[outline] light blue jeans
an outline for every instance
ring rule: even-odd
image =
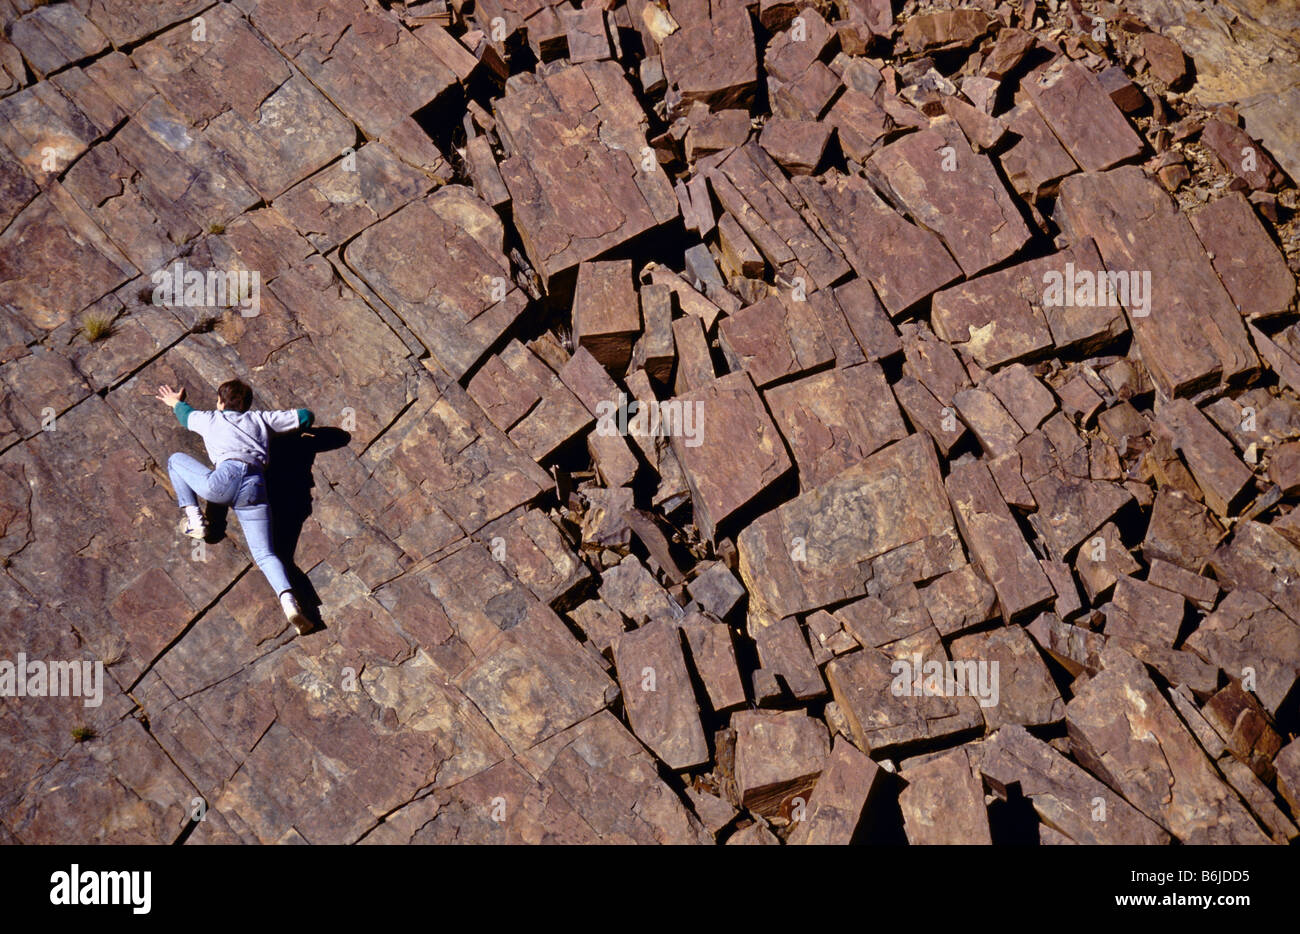
[[[180,506],[198,506],[196,495],[211,503],[230,506],[237,517],[254,560],[278,595],[292,589],[285,568],[273,550],[271,514],[263,472],[237,460],[222,460],[213,470],[187,454],[175,453],[168,460],[168,472]]]

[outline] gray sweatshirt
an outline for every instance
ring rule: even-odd
[[[263,468],[267,466],[270,434],[309,427],[314,419],[312,413],[306,409],[237,412],[228,410],[214,411],[197,411],[186,403],[180,402],[174,406],[174,412],[181,426],[201,434],[209,457],[215,466],[225,459],[234,459]]]

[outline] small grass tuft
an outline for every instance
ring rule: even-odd
[[[210,223],[207,228],[207,233],[214,235],[222,235],[225,231],[225,225],[220,223]]]
[[[78,743],[83,743],[95,738],[97,734],[92,727],[84,725],[79,725],[71,730],[74,741]]]
[[[114,320],[112,316],[97,314],[90,314],[83,320],[82,329],[88,341],[93,343],[105,339],[112,333]]]

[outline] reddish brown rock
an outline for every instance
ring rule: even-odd
[[[898,796],[909,844],[914,845],[938,845],[943,844],[990,845],[992,841],[982,787],[966,748],[958,748],[926,759],[918,764],[904,763],[899,776],[907,784]]]
[[[1155,845],[1168,843],[1169,835],[1111,789],[1077,766],[1050,745],[1032,736],[1022,727],[1009,724],[982,745],[977,767],[999,796],[1005,798],[1013,785],[1018,785],[1020,793],[1030,801],[1044,824],[1076,843],[1087,844],[1109,843]]]
[[[1191,215],[1191,222],[1213,263],[1215,270],[1241,313],[1249,318],[1266,317],[1283,312],[1294,299],[1296,291],[1295,278],[1249,204],[1240,193],[1232,192]]]
[[[1171,39],[1156,32],[1147,32],[1142,34],[1141,46],[1143,55],[1147,60],[1153,76],[1172,89],[1181,88],[1187,76],[1187,63],[1182,49]]]
[[[939,234],[968,277],[1012,256],[1029,240],[1029,232],[987,157],[974,153],[954,121],[941,119],[934,122],[931,129],[909,135],[877,152],[867,163],[867,174],[922,226]]]
[[[778,118],[766,122],[758,142],[774,160],[793,175],[811,175],[816,171],[824,156],[832,128],[824,122],[808,120],[794,120]]]
[[[985,633],[975,633],[955,639],[950,647],[953,661],[973,661],[988,668],[990,686],[996,685],[996,695],[987,698],[993,702],[981,706],[988,732],[993,732],[1006,723],[1033,726],[1059,722],[1064,716],[1064,702],[1033,642],[1021,627],[1011,626]]]
[[[1102,655],[1103,670],[1087,681],[1066,708],[1072,748],[1080,762],[1184,843],[1208,842],[1261,843],[1268,842],[1238,798],[1223,785],[1209,760],[1135,658],[1121,650],[1109,648]]]
[[[857,273],[869,281],[892,318],[960,276],[961,271],[937,236],[908,222],[889,208],[862,178],[829,174],[821,185],[809,178],[796,178],[793,183]]]
[[[809,792],[827,765],[830,757],[830,740],[825,726],[801,711],[764,711],[750,710],[733,713],[732,724],[736,732],[735,759],[736,788],[743,807],[768,817],[788,810],[791,800],[798,797],[807,802]]]
[[[718,326],[719,343],[733,372],[745,370],[760,389],[777,382],[828,366],[834,362],[834,353],[822,330],[810,302],[776,294],[725,318]]]
[[[1269,712],[1275,715],[1300,674],[1300,627],[1261,595],[1249,590],[1235,590],[1226,596],[1213,613],[1209,614],[1186,640],[1186,646],[1223,670],[1231,678],[1253,678],[1251,689]]]
[[[1204,717],[1223,739],[1228,750],[1262,779],[1272,781],[1274,777],[1272,761],[1284,742],[1274,728],[1269,717],[1256,699],[1243,688],[1241,682],[1234,679],[1224,688],[1209,698],[1203,708]]]
[[[1204,507],[1179,492],[1162,490],[1156,496],[1142,549],[1144,557],[1162,559],[1191,571],[1200,572],[1224,535],[1224,531],[1211,518]]]
[[[1012,515],[998,492],[988,471],[982,464],[972,463],[953,469],[946,481],[947,492],[964,539],[997,594],[999,607],[1004,618],[1011,621],[1031,612],[1055,596],[1055,592],[1030,551]]]
[[[1145,364],[1166,395],[1186,395],[1202,387],[1252,371],[1259,364],[1238,313],[1185,217],[1175,211],[1166,194],[1131,165],[1104,173],[1073,176],[1062,183],[1059,208],[1065,228],[1077,237],[1092,236],[1108,271],[1134,272],[1149,287],[1147,314],[1141,315],[1131,292],[1126,307]],[[1191,321],[1214,321],[1214,331],[1189,325]],[[1116,218],[1124,218],[1125,234],[1119,234]],[[1149,281],[1141,278],[1149,271]]]
[[[984,728],[978,701],[969,694],[946,696],[942,677],[930,683],[931,691],[926,689],[924,666],[928,663],[945,664],[948,658],[935,630],[931,628],[888,645],[883,650],[869,647],[837,658],[826,665],[826,675],[837,704],[849,723],[856,744],[870,754],[889,753],[941,738],[956,738]],[[919,658],[923,670],[915,670]]]
[[[852,842],[874,794],[882,781],[882,770],[843,737],[836,737],[828,762],[806,803],[803,819],[797,822],[788,842],[794,845],[846,845]]]
[[[998,157],[1012,187],[1024,197],[1036,200],[1053,192],[1061,179],[1077,171],[1076,163],[1062,146],[1037,109],[1026,100],[1001,117],[1009,132],[1019,139]]]
[[[1088,173],[1104,170],[1140,155],[1143,147],[1142,142],[1093,74],[1081,65],[1061,59],[1057,64],[1028,78],[1024,87],[1029,99],[1077,163]]]
[[[683,656],[679,631],[669,622],[661,619],[650,622],[631,632],[618,636],[612,645],[624,702],[633,731],[669,768],[680,770],[698,765],[708,760],[708,749]]]
[[[904,25],[901,41],[906,47],[915,52],[953,49],[970,45],[986,34],[992,24],[988,16],[977,10],[962,9],[915,15],[909,18]]]
[[[776,622],[765,625],[751,621],[750,636],[754,641],[762,667],[781,680],[794,700],[805,701],[826,694],[826,686],[802,628],[794,617],[787,617]]]
[[[603,61],[571,66],[532,83],[519,83],[495,103],[498,128],[508,155],[499,167],[514,204],[514,220],[533,267],[548,288],[557,275],[569,274],[576,266],[679,216],[677,201],[668,179],[655,160],[644,161],[646,119],[616,63]],[[586,158],[576,161],[563,158],[575,135],[582,140]]]
[[[866,581],[876,577],[882,586],[936,576],[963,564],[952,518],[940,488],[938,466],[931,443],[922,436],[910,436],[868,457],[816,488],[758,519],[738,537],[740,572],[750,592],[751,605],[772,621],[866,593]],[[900,495],[905,487],[912,495]]]
[[[885,445],[905,437],[907,430],[880,368],[873,363],[849,368],[837,369],[766,389],[764,395],[776,425],[790,446],[799,474],[801,489],[806,491],[816,487]]]
[[[756,89],[758,77],[754,36],[748,15],[731,8],[719,10],[713,15],[686,24],[665,39],[662,48],[665,79],[679,90],[684,101],[700,101],[715,109],[746,105]]]
[[[788,279],[803,278],[805,291],[831,286],[845,277],[851,269],[837,246],[828,244],[808,225],[793,202],[799,202],[801,192],[784,175],[763,149],[752,141],[727,157],[709,176],[711,186],[723,208],[733,215],[775,270],[784,272]],[[796,182],[809,179],[797,176]]]
[[[632,261],[621,261],[584,263],[579,266],[573,306],[573,333],[575,341],[590,352],[603,366],[620,375],[631,359],[633,342],[641,330],[641,317],[632,277]]]
[[[1255,190],[1267,190],[1275,188],[1281,183],[1282,175],[1276,164],[1263,147],[1242,130],[1219,119],[1211,119],[1206,124],[1200,140],[1217,155],[1227,169],[1246,182],[1249,187]]]
[[[1129,577],[1141,569],[1124,543],[1116,526],[1108,521],[1098,531],[1097,535],[1084,542],[1080,547],[1075,559],[1075,567],[1088,599],[1094,602],[1105,597],[1119,580]]]
[[[783,476],[793,465],[749,375],[742,372],[720,378],[673,400],[685,409],[691,407],[696,433],[691,438],[680,432],[671,438],[674,453],[681,465],[690,486],[697,525],[711,539],[719,526]]]
[[[1230,540],[1216,550],[1210,560],[1210,567],[1224,589],[1244,589],[1257,591],[1294,621],[1300,622],[1300,594],[1292,584],[1300,574],[1300,549],[1272,526],[1253,521],[1243,521],[1236,526]]]
[[[713,621],[702,614],[693,613],[682,619],[680,626],[687,639],[692,665],[703,683],[713,710],[720,713],[745,704],[746,697],[738,666],[730,630],[726,624]]]

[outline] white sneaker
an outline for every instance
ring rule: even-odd
[[[289,622],[293,624],[300,635],[305,635],[312,630],[313,624],[304,614],[294,594],[290,591],[285,591],[280,597],[281,606]]]
[[[192,538],[202,540],[206,538],[207,532],[207,522],[205,517],[200,513],[192,513],[186,515],[182,522],[181,529],[182,533],[187,536]]]

